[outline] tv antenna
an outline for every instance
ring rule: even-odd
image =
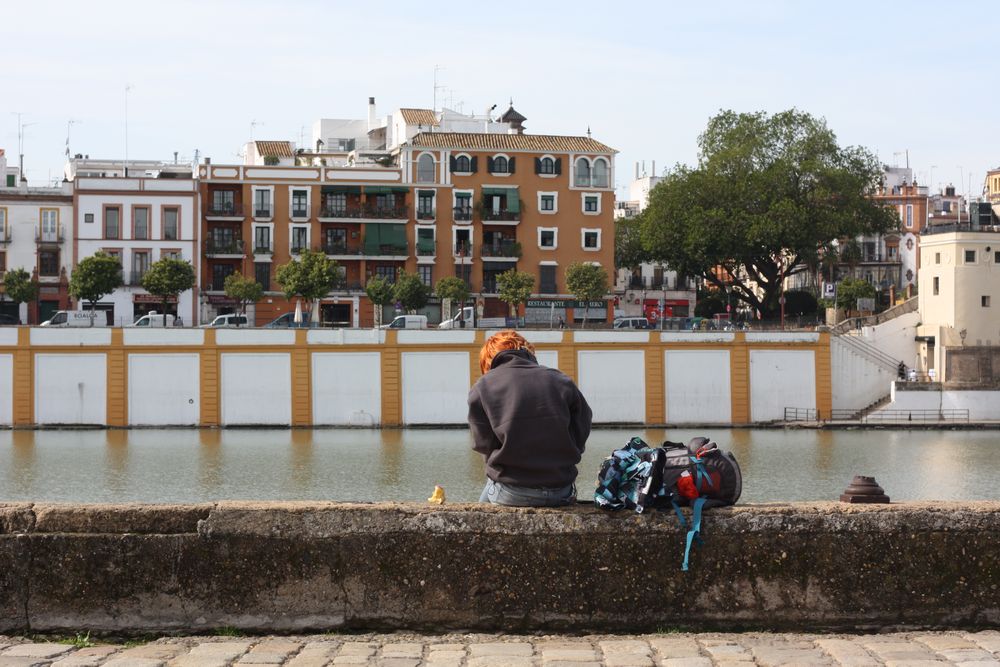
[[[435,65],[433,72],[433,99],[432,112],[437,112],[437,94],[439,89],[443,89],[444,86],[438,84],[438,71],[445,69],[439,65]]]

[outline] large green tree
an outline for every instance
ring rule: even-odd
[[[393,296],[401,305],[404,311],[412,313],[426,306],[432,293],[430,287],[425,284],[417,274],[403,271],[398,277],[393,287]]]
[[[585,262],[570,264],[566,270],[566,284],[568,291],[581,301],[589,301],[601,299],[608,293],[609,284],[607,272],[600,266],[595,264]],[[583,326],[586,327],[588,307],[584,317]]]
[[[119,260],[99,251],[93,255],[80,260],[77,266],[73,271],[69,283],[69,293],[74,299],[89,302],[91,306],[91,327],[93,323],[97,302],[106,295],[123,285],[122,267]]]
[[[31,302],[36,299],[39,291],[38,284],[31,279],[31,276],[25,268],[9,269],[3,276],[3,286],[4,292],[8,298],[18,304]]]
[[[142,278],[141,284],[146,291],[160,298],[162,307],[161,312],[165,314],[169,298],[177,298],[180,293],[193,288],[196,281],[194,269],[189,261],[164,257],[151,265]],[[163,316],[163,327],[167,326],[167,317]]]
[[[624,269],[634,269],[644,262],[648,262],[652,259],[649,252],[643,244],[641,236],[642,229],[641,222],[641,217],[619,219],[615,221],[615,266]]]
[[[835,240],[883,232],[898,225],[898,216],[870,197],[881,184],[882,168],[874,153],[859,147],[841,147],[824,120],[793,109],[775,114],[724,111],[712,118],[698,140],[700,151],[697,167],[678,165],[651,191],[649,205],[642,217],[642,241],[651,256],[683,274],[700,276],[708,283],[723,289],[729,286],[738,297],[758,311],[766,311],[776,301],[784,278],[817,263],[817,256]]]
[[[367,282],[365,288],[366,295],[373,304],[374,308],[374,323],[376,327],[381,327],[383,308],[393,301],[393,285],[386,277],[378,275],[374,275]]]
[[[463,280],[455,276],[447,276],[438,280],[435,286],[434,292],[437,297],[443,300],[448,298],[453,304],[457,304],[460,313],[470,294],[469,285]]]
[[[237,302],[241,314],[246,315],[246,307],[251,303],[256,303],[263,297],[264,291],[263,286],[254,279],[246,277],[237,271],[228,275],[224,281],[224,291],[227,296]]]
[[[281,286],[286,297],[290,300],[297,297],[311,303],[312,309],[310,322],[314,325],[318,323],[318,300],[327,295],[339,282],[338,263],[327,258],[324,252],[305,249],[298,257],[277,268],[275,275],[276,282]]]
[[[496,280],[499,299],[509,305],[511,315],[517,317],[517,306],[527,301],[531,295],[534,285],[534,275],[512,268],[496,276]]]

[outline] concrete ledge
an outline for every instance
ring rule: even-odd
[[[664,628],[805,630],[999,626],[1000,614],[1000,502],[855,506],[829,503],[744,506],[706,512],[703,547],[692,554],[690,572],[680,572],[684,533],[673,513],[603,513],[586,504],[566,509],[520,509],[465,505],[294,503],[228,503],[182,506],[92,506],[0,504],[0,632],[198,632],[227,626],[249,631],[373,630],[652,631]]]

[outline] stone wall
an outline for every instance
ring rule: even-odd
[[[683,534],[673,513],[603,513],[586,504],[567,509],[537,510],[454,505],[441,508],[412,504],[224,503],[194,506],[0,505],[0,633],[91,631],[95,633],[194,632],[230,627],[251,631],[363,630],[652,631],[674,628],[801,630],[1000,626],[1000,503],[852,506],[831,503],[743,506],[706,512],[703,547],[692,554],[690,572],[681,572]]]

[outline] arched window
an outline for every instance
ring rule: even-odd
[[[435,167],[433,155],[426,153],[418,157],[417,168],[417,182],[435,182]]]
[[[508,173],[508,161],[506,157],[500,156],[493,159],[492,164],[493,166],[492,173],[497,173],[499,174]]]
[[[592,187],[608,187],[609,176],[608,171],[608,163],[603,159],[598,158],[593,164],[592,183]]]
[[[461,155],[463,156],[458,156],[455,160],[455,171],[465,173],[471,172],[471,164],[469,156]]]
[[[545,157],[540,160],[539,173],[544,174],[555,174],[555,164],[553,159],[549,157]]]
[[[589,187],[591,186],[591,170],[589,161],[586,158],[582,157],[576,161],[576,169],[575,184],[576,186]]]

